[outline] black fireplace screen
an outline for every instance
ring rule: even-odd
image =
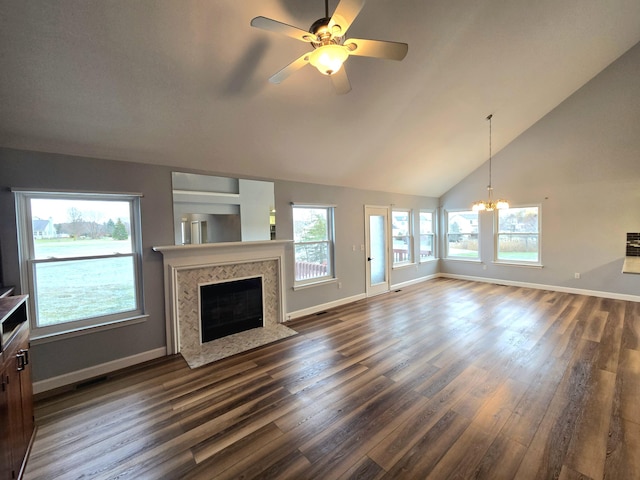
[[[246,330],[263,326],[262,277],[248,278],[200,286],[200,307],[201,339],[203,343],[219,338]]]

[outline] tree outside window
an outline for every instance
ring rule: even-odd
[[[34,333],[43,335],[81,329],[136,317],[143,314],[141,276],[140,272],[142,252],[140,237],[139,196],[131,195],[42,192],[16,192],[20,241],[21,271],[24,289],[30,293],[31,322]]]
[[[295,280],[296,284],[312,283],[320,280],[334,278],[333,259],[333,207],[323,206],[295,206],[293,208],[293,228],[295,264]]]
[[[479,260],[478,221],[478,213],[471,211],[449,211],[447,214],[447,220],[446,224],[447,230],[446,234],[447,238],[447,258],[452,258],[464,260]]]
[[[539,226],[540,206],[525,206],[498,210],[496,218],[497,225],[496,232],[496,260],[509,263],[540,263],[540,230]]]

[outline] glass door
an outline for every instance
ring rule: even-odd
[[[366,268],[366,296],[372,296],[389,291],[389,272],[388,241],[388,230],[389,208],[383,207],[365,206],[365,212]]]

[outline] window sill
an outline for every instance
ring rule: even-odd
[[[414,262],[408,262],[410,263],[406,263],[396,264],[392,266],[392,270],[400,269],[408,267],[414,266],[417,264]]]
[[[149,318],[149,314],[143,314],[132,317],[114,321],[88,326],[52,333],[38,335],[37,330],[32,330],[32,334],[30,341],[32,345],[39,345],[76,337],[108,330],[138,324],[144,322]]]
[[[461,258],[455,257],[447,257],[442,260],[451,261],[456,261],[470,263],[482,263],[480,259],[478,258],[467,258],[459,257]]]
[[[492,264],[498,266],[518,267],[543,269],[543,264],[539,263],[521,263],[515,262],[497,261],[493,261]]]
[[[419,264],[426,264],[436,262],[440,259],[436,257],[432,257],[425,260],[421,260],[420,259]]]
[[[338,278],[333,278],[329,279],[325,279],[313,282],[300,284],[296,284],[291,288],[295,291],[304,289],[317,286],[325,285],[338,282]]]

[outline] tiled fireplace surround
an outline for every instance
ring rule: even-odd
[[[282,324],[284,320],[285,293],[283,285],[283,275],[284,253],[290,241],[273,240],[254,242],[233,242],[210,244],[153,247],[163,254],[167,343],[167,353],[181,353],[192,368],[244,351],[296,333]],[[198,298],[199,285],[254,276],[263,276],[264,327],[235,334],[202,344],[200,338],[200,326]]]

